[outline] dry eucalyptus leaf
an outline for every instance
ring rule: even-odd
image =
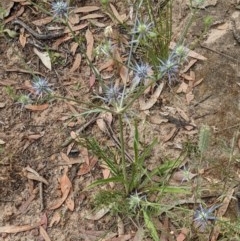
[[[81,54],[79,53],[77,53],[75,59],[71,68],[69,72],[72,73],[76,71],[80,66],[81,62]]]
[[[90,59],[88,60],[92,60],[92,56],[94,41],[93,35],[89,29],[88,28],[85,35],[87,42],[87,53],[86,53],[88,58]]]
[[[39,51],[35,48],[33,48],[34,53],[38,56],[44,65],[44,66],[50,70],[52,70],[51,65],[51,60],[48,52],[41,52]]]
[[[74,11],[74,13],[85,13],[95,11],[100,9],[100,7],[94,6],[85,6],[83,7],[75,8]]]
[[[108,213],[110,209],[108,208],[103,208],[93,213],[85,213],[87,214],[83,216],[87,219],[96,221],[100,219]]]
[[[157,88],[153,94],[147,102],[144,101],[143,97],[140,97],[139,102],[140,106],[140,110],[147,110],[151,108],[157,101],[163,89],[164,85],[163,81]]]
[[[0,139],[0,145],[4,145],[6,143],[4,141]]]

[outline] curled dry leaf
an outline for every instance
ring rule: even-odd
[[[60,186],[62,194],[62,197],[56,201],[57,202],[48,208],[51,210],[56,209],[60,207],[65,201],[68,196],[70,191],[72,187],[71,181],[69,179],[66,174],[66,173],[61,177],[60,182]]]
[[[98,18],[102,18],[105,16],[101,14],[89,14],[79,19],[82,20],[93,19]]]
[[[21,33],[19,37],[19,41],[22,47],[24,48],[26,44],[27,39],[25,34]]]
[[[79,52],[77,55],[76,53],[75,59],[71,68],[69,72],[72,73],[76,71],[80,66],[81,62],[81,55]]]
[[[85,214],[84,217],[87,219],[96,221],[100,219],[104,216],[109,212],[110,208],[104,207],[106,208],[103,208],[95,212],[91,212],[90,214],[90,212]]]
[[[39,228],[39,230],[41,235],[44,239],[46,241],[51,241],[51,240],[46,231],[41,225]]]
[[[42,111],[48,108],[50,106],[48,104],[36,105],[29,105],[31,104],[27,105],[26,104],[25,109],[27,109],[33,111]]]
[[[55,211],[57,212],[54,212],[53,216],[50,222],[49,227],[51,227],[55,224],[58,224],[61,219],[61,217],[59,213],[60,212]]]
[[[74,206],[74,199],[73,192],[71,189],[70,193],[65,202],[66,205],[70,211],[74,211],[75,204]]]
[[[123,65],[122,67],[121,65],[120,72],[121,73],[119,73],[124,85],[128,83],[129,81],[129,77],[128,68],[127,67]]]
[[[50,70],[52,70],[51,65],[51,60],[48,52],[41,52],[37,50],[39,49],[33,48],[34,53],[38,56],[44,65],[44,66]]]
[[[100,7],[94,6],[83,6],[85,7],[74,8],[74,13],[85,13],[95,11],[100,9]]]
[[[186,239],[189,232],[189,230],[185,228],[182,228],[181,233],[177,236],[176,241],[184,241]]]
[[[87,53],[86,53],[88,58],[90,59],[88,60],[92,60],[92,54],[94,42],[94,39],[92,34],[90,30],[89,29],[86,31],[85,38],[86,36],[87,46]]]
[[[4,145],[6,142],[0,139],[0,145]]]
[[[122,18],[113,4],[110,4],[111,9],[116,19],[122,24],[123,23],[123,19]]]
[[[164,85],[163,81],[157,88],[153,94],[147,102],[145,102],[143,98],[145,97],[140,97],[139,102],[140,106],[140,110],[147,110],[151,108],[157,101],[163,89]]]
[[[0,233],[15,233],[27,231],[34,229],[42,225],[42,223],[40,222],[38,223],[27,225],[17,226],[13,225],[0,227]]]

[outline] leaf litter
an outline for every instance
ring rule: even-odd
[[[91,19],[99,19],[99,21],[106,16],[105,14],[99,13],[91,13],[89,12],[99,11],[101,7],[95,6],[86,6],[74,9],[74,13],[90,13],[83,16],[80,15],[74,19],[72,28],[74,32],[84,34],[87,42],[87,49],[86,53],[90,60],[94,60],[93,53],[94,43],[96,35],[94,30],[88,26]],[[196,59],[191,60],[184,70],[181,76],[184,80],[181,84],[177,93],[185,93],[186,102],[189,106],[195,97],[193,91],[195,87],[202,83],[203,79],[196,80],[194,73],[187,74],[188,71],[197,63],[196,60],[206,60],[205,57],[193,51],[189,51],[189,56]],[[59,182],[61,191],[61,197],[49,207],[50,210],[54,210],[59,208],[64,205],[73,212],[75,208],[74,197],[73,184],[70,180],[65,169],[63,176],[58,173],[55,179],[60,178]],[[61,157],[65,164],[70,166],[77,163],[81,164],[78,173],[79,176],[91,173],[98,162],[97,158],[87,156],[83,157],[83,160],[75,162],[62,152],[61,153]],[[156,88],[155,92],[151,93],[148,100],[142,98],[139,102],[141,110],[150,113],[159,100],[164,100],[163,91],[163,84]],[[69,72],[80,72],[85,67],[81,65],[81,56],[77,51],[78,46],[76,45],[72,50],[74,58]],[[28,169],[26,176],[29,179],[48,184],[48,181],[33,169]],[[6,226],[6,229],[2,228],[1,230],[7,230],[7,232],[13,233],[30,230],[29,224],[22,226]],[[127,68],[123,65],[119,64],[119,72],[122,82],[125,84],[129,83],[129,74]],[[41,60],[45,67],[51,70],[51,62],[46,53],[34,50]],[[132,235],[123,233],[127,232],[123,229],[114,236],[105,240],[130,240]],[[110,6],[117,21],[121,23],[127,20],[126,14],[119,13],[119,12],[115,6],[111,4]],[[70,34],[55,41],[52,45],[56,50],[73,38]],[[38,104],[36,105],[27,105],[25,110],[38,111],[42,111],[49,108],[49,104]],[[97,221],[104,217],[109,210],[100,210],[98,213],[87,216],[89,220],[93,220]],[[40,27],[51,22],[52,18],[46,18],[33,21],[33,24]],[[114,61],[110,59],[110,62],[102,63],[101,71],[106,70],[111,71],[111,67],[114,65]],[[144,231],[142,227],[139,227],[133,240],[142,240]],[[190,121],[188,114],[184,110],[177,108],[178,114],[186,121]],[[177,237],[177,241],[185,240],[188,231],[182,229]],[[40,234],[42,235],[45,240],[50,240],[45,228],[40,226]],[[29,39],[20,34],[20,42],[23,48],[25,47]],[[32,140],[40,141],[41,136],[37,134],[33,134],[28,136]],[[104,125],[105,121],[97,121],[98,128],[104,132],[105,128]],[[171,139],[178,128],[175,127],[172,131],[169,136],[165,137],[165,141]],[[175,172],[178,183],[183,176],[184,172],[180,171],[179,172]],[[56,216],[52,219],[56,226],[60,221],[60,216],[56,214]],[[109,170],[104,169],[101,165],[104,178],[107,178],[109,174]],[[122,57],[116,49],[117,62],[122,63]],[[28,199],[27,206],[37,197],[33,195]],[[90,83],[90,87],[94,89],[95,79]],[[80,23],[79,25],[75,26],[79,21],[83,21],[88,20],[88,23]],[[16,2],[20,2],[24,5],[28,1],[14,1]],[[78,136],[72,133],[72,137],[76,140]],[[225,212],[230,200],[230,199],[228,199],[225,208]],[[194,178],[197,174],[192,174],[190,179]],[[174,44],[171,44],[170,48],[174,48]],[[69,30],[65,30],[65,33],[70,33]],[[36,223],[33,227],[39,227]],[[155,123],[161,125],[163,122]],[[70,81],[69,86],[73,85]],[[6,143],[2,141],[2,145]],[[87,30],[83,30],[87,27]],[[83,154],[83,150],[80,152]]]

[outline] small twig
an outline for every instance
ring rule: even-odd
[[[238,62],[238,60],[226,54],[220,52],[216,50],[210,48],[204,45],[200,44],[201,47],[211,51],[218,54],[223,56],[235,62]]]
[[[39,182],[39,191],[40,205],[40,210],[42,211],[44,209],[43,198],[43,183],[41,182]]]

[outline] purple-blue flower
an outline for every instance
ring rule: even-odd
[[[67,19],[68,15],[68,9],[69,11],[68,3],[64,1],[60,0],[62,1],[57,1],[52,3],[52,9],[53,17],[56,18],[54,17],[59,17],[61,18],[66,17]]]
[[[203,208],[201,204],[200,204],[198,209],[194,211],[194,218],[193,220],[196,227],[197,228],[201,231],[205,231],[207,226],[208,226],[210,221],[215,221],[217,219],[213,214],[214,211],[221,206],[221,204],[217,205],[213,205],[212,207],[208,208]]]
[[[36,95],[40,97],[41,97],[45,94],[49,94],[53,92],[51,88],[50,89],[50,85],[45,78],[39,77],[35,77],[33,81],[33,84],[32,85]]]
[[[132,42],[137,42],[141,39],[147,40],[145,39],[153,32],[151,31],[154,25],[151,21],[149,24],[146,20],[144,21],[140,21],[138,18],[137,20],[136,25],[133,31],[131,32],[134,34],[138,34],[138,36],[137,40],[133,40]]]
[[[177,58],[172,54],[170,54],[170,57],[164,61],[160,60],[161,65],[160,63],[159,69],[161,74],[161,76],[163,76],[167,75],[168,77],[169,83],[171,84],[177,80],[176,74],[178,73],[179,69],[179,64]]]

